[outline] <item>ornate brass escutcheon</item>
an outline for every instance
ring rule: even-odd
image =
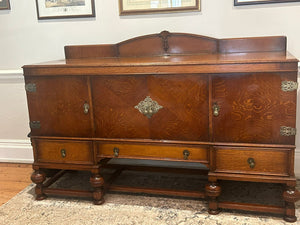
[[[61,149],[61,157],[64,158],[66,157],[66,150],[65,149]]]
[[[41,124],[40,121],[31,121],[30,124],[30,128],[33,129],[40,129],[41,128]]]
[[[161,109],[164,107],[162,106],[161,106],[155,101],[150,98],[150,96],[147,96],[144,100],[138,103],[134,108],[138,109],[140,112],[148,118],[150,118]]]
[[[36,84],[34,83],[28,83],[26,84],[25,85],[25,90],[28,92],[36,92]]]
[[[296,128],[289,127],[285,126],[281,126],[280,128],[280,132],[281,136],[292,136],[296,135]]]
[[[184,150],[183,152],[184,160],[188,160],[188,158],[190,154],[191,153],[187,150]]]
[[[213,114],[215,117],[219,116],[220,107],[219,106],[216,101],[213,105]]]
[[[255,165],[255,160],[252,158],[248,158],[248,160],[247,161],[251,169],[253,169],[254,168],[256,164]]]
[[[298,83],[293,81],[282,81],[281,86],[282,91],[288,92],[291,91],[297,90],[298,86]]]
[[[114,153],[114,157],[118,157],[119,155],[119,149],[120,148],[114,147],[113,151]]]

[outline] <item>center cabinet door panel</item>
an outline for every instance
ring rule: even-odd
[[[216,103],[219,107],[219,116],[213,116],[213,133],[215,142],[229,142],[252,143],[279,144],[294,144],[295,136],[282,136],[280,133],[280,126],[295,127],[296,105],[296,91],[285,91],[281,90],[281,85],[282,81],[296,81],[296,73],[257,73],[253,74],[235,74],[213,75],[213,95],[212,104]]]
[[[92,78],[92,90],[95,124],[95,136],[105,138],[149,138],[149,128],[148,130],[149,121],[145,119],[143,115],[139,113],[137,109],[133,108],[147,95],[147,80],[146,76],[100,76]]]
[[[209,109],[208,98],[209,100],[208,83],[208,75],[152,75],[154,76],[149,76],[148,81],[149,94],[153,100],[157,101],[163,108],[149,120],[150,126],[151,138],[156,139],[174,140],[193,141],[209,141],[209,118],[208,113]]]
[[[91,106],[88,90],[88,82],[86,77],[70,76],[64,77],[38,77],[26,78],[26,83],[32,83],[36,85],[36,91],[32,92],[27,91],[27,95],[29,107],[30,122],[35,121],[40,121],[40,128],[31,128],[31,136],[54,136],[77,137],[92,137],[92,133],[91,116],[90,111],[84,113],[84,104]]]
[[[96,129],[96,136],[106,138],[128,138],[149,139],[193,141],[208,140],[208,86],[207,77],[195,75],[150,75],[146,76],[142,75],[136,76],[101,76],[92,78],[92,92],[94,103],[94,110]],[[137,105],[145,100],[148,96],[159,105],[163,107],[149,118],[140,112],[136,107]]]

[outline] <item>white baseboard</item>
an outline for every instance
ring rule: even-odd
[[[22,163],[32,163],[33,161],[33,152],[31,144],[29,140],[20,140],[4,139],[0,139],[0,162]]]

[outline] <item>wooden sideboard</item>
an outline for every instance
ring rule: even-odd
[[[32,180],[36,185],[36,199],[41,200],[52,194],[83,196],[93,197],[95,204],[103,204],[104,191],[108,189],[139,192],[137,188],[117,188],[104,179],[101,173],[102,168],[108,166],[111,159],[141,159],[203,164],[207,169],[203,171],[207,176],[207,184],[204,190],[197,193],[175,192],[179,195],[208,198],[209,214],[218,214],[221,208],[238,209],[282,214],[286,221],[293,222],[297,220],[295,216],[295,202],[299,199],[294,172],[294,160],[296,124],[297,66],[298,61],[286,51],[286,36],[225,39],[217,39],[198,35],[163,31],[162,33],[137,37],[116,44],[65,46],[65,60],[23,66],[26,86],[31,131],[30,136],[34,152],[34,158]],[[226,202],[222,202],[217,199],[222,193],[218,180],[227,180],[270,183],[281,183],[284,188],[283,195],[284,204],[280,206]],[[90,183],[94,191],[54,189],[49,187],[66,170],[85,170],[91,172]],[[167,189],[159,191],[150,189],[142,189],[151,193],[167,193]],[[56,175],[46,174],[49,169],[60,170]],[[120,170],[116,169],[116,175],[121,174]]]

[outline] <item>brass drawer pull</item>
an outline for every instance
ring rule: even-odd
[[[66,156],[66,150],[65,149],[61,149],[61,154],[62,158],[65,158]]]
[[[220,107],[219,106],[216,101],[213,105],[213,114],[215,117],[219,116]]]
[[[248,160],[247,161],[251,169],[253,169],[255,166],[255,160],[252,158],[248,158]]]
[[[88,103],[86,101],[86,104],[85,102],[83,106],[84,110],[84,114],[88,114],[89,110],[90,107]]]
[[[190,154],[191,153],[187,150],[184,150],[183,152],[184,160],[188,160],[188,158]]]
[[[113,151],[114,153],[114,157],[118,157],[119,155],[119,149],[120,148],[114,147]]]

